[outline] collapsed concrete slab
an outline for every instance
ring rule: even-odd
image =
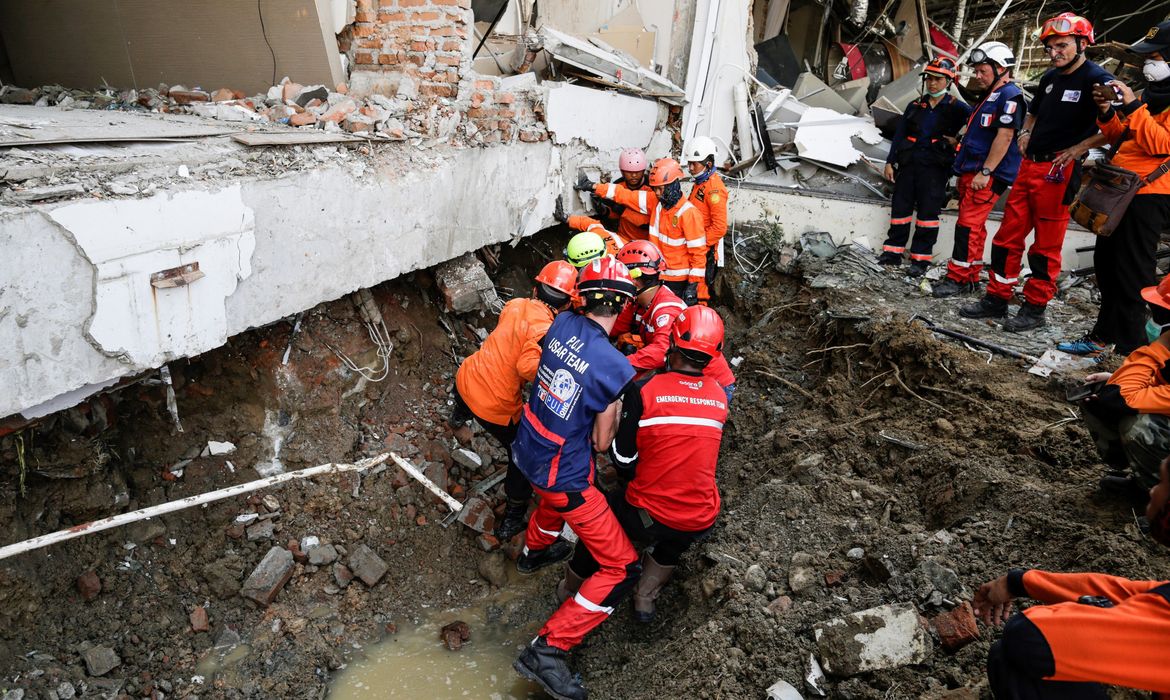
[[[818,624],[813,628],[819,656],[826,673],[837,676],[850,676],[866,672],[893,668],[923,662],[931,652],[931,642],[913,605],[883,605]]]

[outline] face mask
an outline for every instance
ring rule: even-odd
[[[1160,82],[1170,78],[1170,65],[1166,61],[1160,60],[1147,59],[1143,66],[1143,75],[1148,82]]]
[[[947,94],[948,90],[945,88],[936,92],[932,92],[928,91],[927,94],[930,97],[935,98],[939,98]]]

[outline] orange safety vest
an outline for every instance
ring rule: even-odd
[[[481,347],[461,364],[456,373],[455,380],[458,392],[474,415],[490,423],[505,425],[518,422],[524,403],[521,391],[525,383],[534,380],[541,353],[541,343],[556,314],[555,310],[537,299],[529,298],[517,298],[508,302],[500,313],[496,328],[489,335]]]
[[[728,229],[728,191],[719,173],[713,172],[706,181],[692,187],[688,199],[700,212],[703,220],[708,249],[716,249],[716,258],[719,265],[723,265],[723,252],[722,241]]]
[[[650,215],[649,240],[659,248],[663,255],[666,268],[660,275],[660,279],[667,282],[701,282],[705,276],[707,241],[702,216],[697,208],[689,201],[684,199],[677,203],[673,209],[666,210],[652,193],[644,190],[632,191],[621,184],[600,184],[595,186],[595,194],[617,202],[629,208],[635,208]]]

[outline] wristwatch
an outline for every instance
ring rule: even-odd
[[[992,172],[989,168],[984,167],[979,171],[981,175],[986,176],[990,176]]]

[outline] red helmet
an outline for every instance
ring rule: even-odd
[[[1141,290],[1142,297],[1149,303],[1165,308],[1170,309],[1170,275],[1167,275],[1155,286],[1146,287]]]
[[[636,240],[626,244],[618,251],[617,258],[629,271],[631,278],[635,278],[643,276],[652,276],[656,278],[664,267],[664,260],[660,251],[654,244],[644,240]]]
[[[923,70],[923,74],[931,74],[941,76],[953,81],[956,79],[956,67],[954,61],[945,57],[938,57],[930,61]]]
[[[578,285],[579,294],[587,301],[591,298],[599,298],[607,293],[633,298],[637,290],[626,267],[613,256],[605,256],[587,264],[579,270]]]
[[[1040,30],[1039,39],[1041,43],[1045,43],[1048,38],[1060,36],[1073,36],[1085,38],[1089,44],[1094,43],[1094,31],[1091,22],[1083,17],[1071,12],[1064,12],[1045,21]]]
[[[672,158],[663,158],[656,161],[650,172],[649,183],[651,187],[664,186],[680,180],[685,176],[678,162]]]
[[[719,315],[715,310],[705,306],[690,306],[679,315],[672,327],[671,336],[673,345],[682,351],[699,353],[710,359],[722,351],[724,338],[724,325]]]
[[[577,269],[567,261],[558,260],[546,264],[534,278],[536,282],[545,284],[570,296],[574,294],[577,276]]]

